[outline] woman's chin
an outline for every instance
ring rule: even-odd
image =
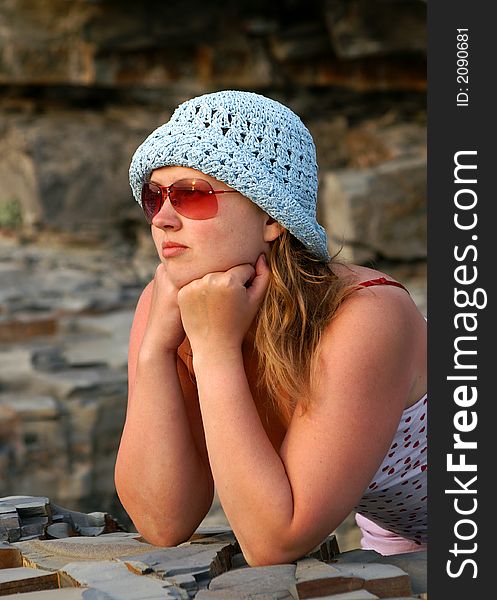
[[[166,260],[164,263],[168,272],[170,280],[177,289],[181,289],[181,288],[198,279],[200,279],[205,275],[210,272],[214,272],[215,271],[204,271],[192,270],[190,271],[183,266],[183,267],[176,268],[176,265],[169,263]]]
[[[195,280],[200,279],[209,273],[220,272],[225,272],[237,265],[245,263],[249,263],[255,266],[255,261],[241,259],[238,261],[221,261],[208,265],[193,265],[192,263],[186,264],[184,262],[176,261],[175,258],[169,259],[162,258],[162,261],[168,271],[171,281],[176,288],[180,289]]]

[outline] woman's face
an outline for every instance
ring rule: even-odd
[[[178,289],[210,272],[226,271],[234,266],[245,263],[255,264],[259,255],[264,251],[268,255],[270,244],[282,231],[282,227],[254,203],[238,192],[218,195],[218,213],[212,218],[204,220],[195,220],[184,217],[175,211],[167,199],[159,212],[153,219],[151,229],[153,238],[160,260],[166,267],[172,282]],[[231,190],[229,186],[194,169],[183,167],[169,166],[157,169],[152,173],[151,180],[163,186],[168,186],[181,179],[202,179],[210,183],[214,190]],[[163,245],[167,242],[180,244],[186,247],[183,251],[163,250]]]

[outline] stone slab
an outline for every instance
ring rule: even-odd
[[[53,523],[46,528],[46,534],[48,538],[60,539],[74,536],[75,532],[71,525],[66,522],[57,522]]]
[[[339,244],[343,242],[349,246],[351,251],[345,258],[353,261],[358,257],[353,253],[356,247],[369,252],[369,258],[373,258],[379,253],[387,258],[401,260],[426,257],[426,158],[422,156],[393,159],[368,169],[336,169],[324,174],[322,189],[322,222],[334,243]],[[367,260],[364,254],[361,260]]]
[[[0,505],[14,506],[19,511],[20,509],[25,517],[41,514],[46,515],[48,510],[49,500],[47,497],[39,496],[8,496],[0,498]]]
[[[196,600],[234,600],[235,598],[238,600],[295,600],[296,596],[291,592],[287,590],[276,590],[265,592],[252,592],[238,587],[236,590],[231,589],[219,590],[200,590],[195,597]]]
[[[174,588],[179,588],[182,590],[184,590],[188,597],[194,597],[199,590],[199,583],[194,575],[188,574],[182,574],[172,577],[168,577],[163,579],[164,583],[173,587]]]
[[[405,572],[393,565],[376,563],[360,563],[354,562],[329,565],[313,559],[305,559],[297,563],[296,576],[296,586],[300,598],[311,598],[350,592],[363,589],[380,597],[409,596],[412,592],[409,577]]]
[[[297,562],[295,576],[297,583],[317,579],[322,579],[328,577],[335,577],[340,575],[340,570],[321,561],[313,558],[306,558]]]
[[[22,565],[22,557],[20,551],[12,545],[2,542],[0,542],[0,569],[19,567],[23,566]]]
[[[364,589],[364,580],[357,577],[347,577],[339,575],[333,575],[317,579],[310,579],[296,583],[296,587],[299,600],[305,600],[313,598],[352,592]]]
[[[406,553],[382,557],[381,562],[393,565],[403,570],[409,575],[413,594],[421,594],[427,591],[427,551],[423,551],[417,552]]]
[[[132,573],[122,564],[112,561],[96,561],[69,563],[62,569],[62,573],[81,586],[87,586],[106,594],[105,600],[162,600],[166,598],[177,599],[182,595],[173,588],[156,578],[144,576],[138,576]]]
[[[59,587],[59,580],[57,574],[37,569],[32,569],[24,567],[16,567],[12,568],[0,569],[0,595],[5,595],[24,592],[25,591],[33,591],[47,589],[55,589]]]
[[[375,563],[388,564],[396,566],[404,571],[409,575],[413,594],[420,594],[427,591],[427,551],[421,551],[384,556],[372,550],[365,550],[357,549],[341,553],[330,562],[330,564],[337,567],[341,564],[346,563]]]
[[[143,553],[149,553],[154,547],[136,540],[139,534],[114,533],[116,534],[106,534],[99,537],[75,537],[53,540],[33,540],[14,543],[22,553],[26,562],[31,565],[51,571],[59,570],[69,563],[76,561],[83,561],[108,560],[132,554],[137,556]]]
[[[62,588],[50,590],[38,591],[10,595],[8,598],[19,600],[92,600],[91,595],[94,594],[93,590],[86,588]],[[93,595],[93,600],[102,600],[104,598],[98,599]]]
[[[135,570],[140,569],[143,573],[151,571],[161,578],[168,578],[186,574],[193,575],[197,581],[209,580],[218,573],[227,569],[230,565],[229,557],[233,554],[235,549],[230,544],[222,543],[204,545],[196,544],[187,545],[171,548],[163,548],[136,555],[121,556],[117,559]],[[219,555],[223,556],[228,553],[228,557],[224,557],[223,565],[219,565]]]
[[[361,564],[355,563],[351,563],[346,565],[335,565],[340,574],[345,577],[359,578],[364,580],[364,589],[383,598],[387,597],[404,596],[408,596],[412,594],[409,576],[402,570],[395,566],[389,564],[373,563]]]
[[[213,579],[210,584],[208,590],[200,592],[197,597],[201,599],[229,598],[231,593],[231,598],[255,598],[262,600],[266,598],[277,598],[284,599],[297,597],[295,587],[295,576],[296,566],[292,564],[254,567],[229,571]]]
[[[379,600],[379,597],[371,593],[364,589],[354,591],[330,595],[323,596],[319,596],[319,600]],[[388,600],[394,600],[389,598]]]

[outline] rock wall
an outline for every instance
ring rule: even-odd
[[[198,0],[170,3],[156,0],[140,3],[127,0],[4,0],[0,5],[0,403],[0,494],[44,494],[79,511],[104,510],[122,516],[113,488],[112,469],[125,411],[127,336],[137,296],[152,275],[156,260],[149,232],[127,183],[127,171],[132,152],[147,134],[168,118],[178,103],[194,95],[226,88],[254,90],[286,103],[300,115],[315,137],[320,167],[319,217],[329,234],[332,254],[342,246],[341,258],[386,270],[407,285],[420,309],[426,314],[426,5],[422,0],[374,2],[363,0],[257,0],[206,4]]]
[[[301,116],[315,136],[321,173],[320,212],[335,245],[345,241],[347,258],[363,261],[384,257],[391,260],[419,260],[426,256],[425,205],[425,34],[425,3],[420,0],[378,2],[335,0],[218,3],[208,6],[198,0],[179,3],[90,0],[5,0],[0,8],[0,138],[3,150],[0,156],[0,226],[35,231],[48,228],[74,235],[107,236],[110,231],[136,239],[142,221],[127,184],[127,170],[132,152],[151,130],[166,120],[179,102],[196,94],[224,88],[252,89],[286,103]],[[365,226],[364,212],[376,216]]]

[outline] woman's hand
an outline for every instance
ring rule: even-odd
[[[243,339],[256,315],[269,283],[270,273],[264,254],[260,254],[254,268],[250,263],[238,265],[225,272],[208,273],[200,279],[195,280],[183,287],[178,294],[178,303],[184,328],[190,342],[193,352],[204,349],[209,352],[216,350],[240,349]]]
[[[155,346],[158,345],[162,350],[175,352],[185,338],[185,334],[178,305],[178,289],[174,286],[170,280],[165,266],[161,263],[156,270],[153,282],[153,290],[149,313],[144,339],[147,343],[151,343]]]

